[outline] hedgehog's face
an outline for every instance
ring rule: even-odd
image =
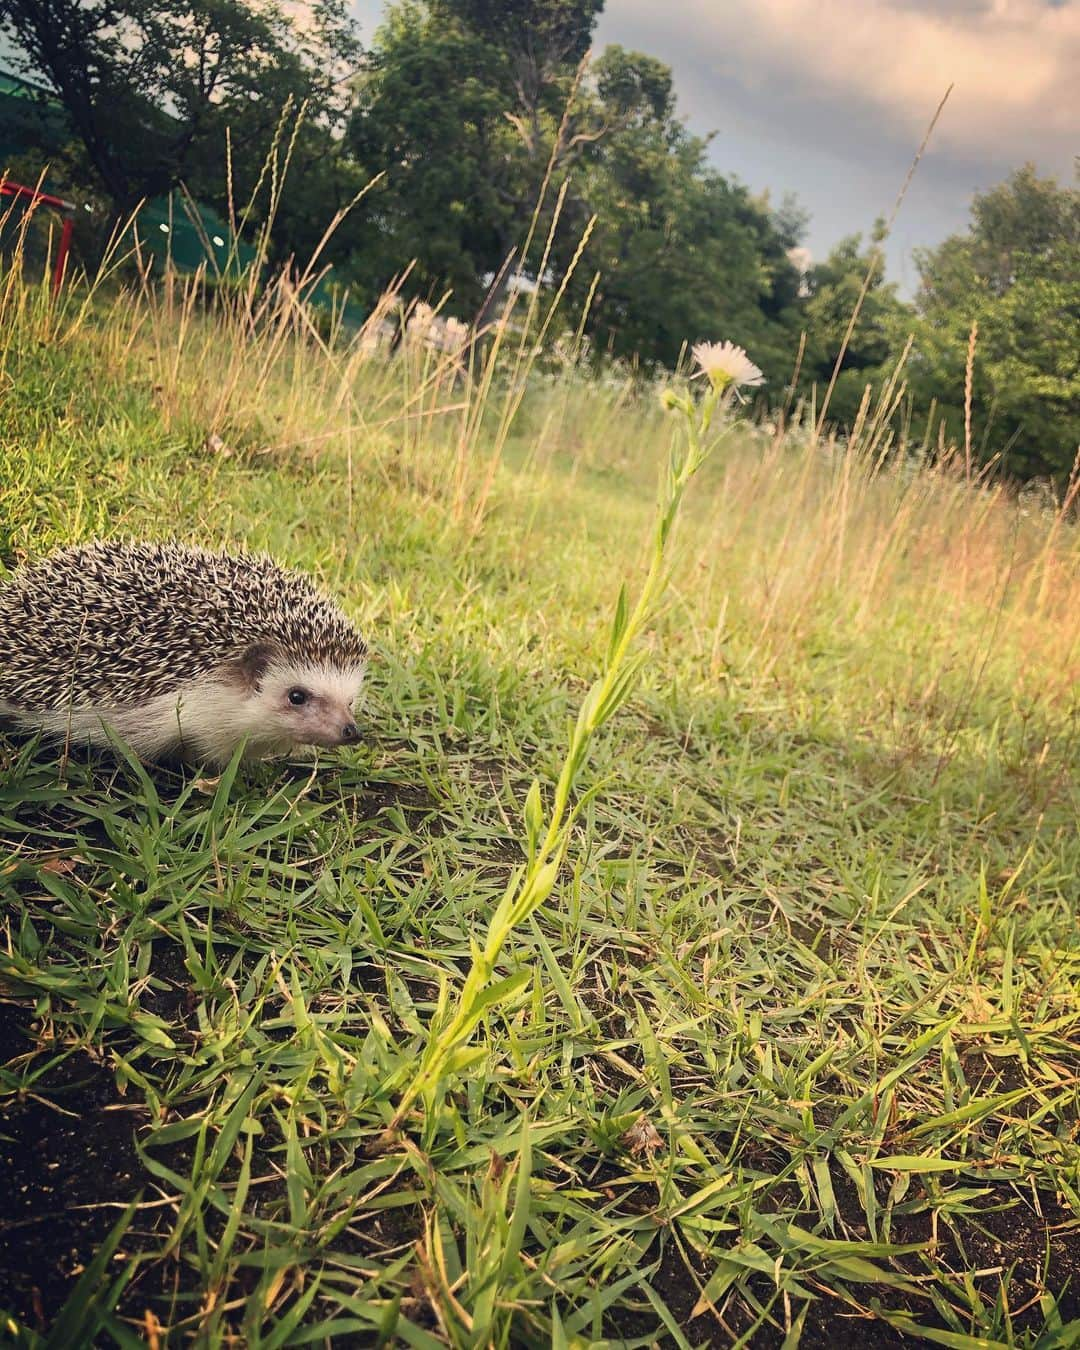
[[[248,755],[255,757],[285,753],[298,746],[334,747],[354,743],[360,738],[353,708],[362,686],[364,670],[362,664],[300,663],[267,646],[250,650],[236,667],[242,711],[236,726],[248,740]]]
[[[257,738],[297,745],[335,747],[357,742],[360,733],[355,719],[354,706],[362,685],[363,669],[342,670],[329,666],[275,665],[267,669],[252,695],[258,704]]]

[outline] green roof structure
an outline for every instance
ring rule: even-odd
[[[185,200],[180,191],[145,203],[139,212],[134,226],[142,251],[152,253],[162,266],[167,260],[180,271],[192,271],[205,264],[211,277],[227,271],[234,276],[255,261],[256,250],[242,241],[230,248],[230,230],[226,221],[210,206]],[[74,136],[62,105],[48,90],[8,71],[0,70],[0,175],[10,160],[39,150],[44,168],[50,155],[59,152]],[[333,274],[327,274],[308,296],[315,305],[328,308],[334,304]],[[344,317],[349,326],[359,326],[365,316],[358,307],[348,304]],[[47,173],[42,188],[52,191]]]

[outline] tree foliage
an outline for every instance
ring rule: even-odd
[[[708,166],[706,140],[689,134],[677,115],[670,67],[644,54],[609,46],[583,77],[578,69],[600,7],[596,0],[534,0],[498,7],[479,0],[406,0],[392,8],[372,47],[350,133],[357,156],[369,172],[386,167],[388,184],[368,206],[365,252],[372,286],[413,257],[420,286],[450,285],[458,307],[475,312],[483,293],[483,277],[498,274],[514,249],[520,249],[539,207],[531,255],[516,264],[538,271],[555,201],[562,192],[562,212],[549,267],[565,276],[592,216],[596,226],[567,293],[567,322],[581,321],[605,351],[673,363],[685,343],[723,331],[759,348],[778,379],[790,361],[792,315],[799,279],[786,254],[797,238],[765,205]]]
[[[352,153],[368,174],[385,172],[386,180],[361,217],[362,258],[359,264],[364,284],[376,292],[409,261],[415,262],[413,284],[422,289],[452,288],[462,306],[477,307],[482,294],[481,275],[498,266],[511,234],[513,162],[507,152],[510,133],[501,118],[504,104],[495,79],[492,52],[465,25],[451,17],[435,15],[427,5],[406,2],[393,7],[379,31],[357,87],[357,101],[348,132]]]
[[[938,398],[954,438],[961,435],[965,360],[971,327],[977,325],[973,387],[973,419],[977,452],[982,459],[1001,456],[1006,471],[1019,477],[1048,476],[1066,479],[1080,446],[1080,189],[1060,186],[1054,178],[1040,178],[1029,164],[994,189],[974,199],[969,230],[917,255],[921,277],[914,384],[920,402]]]
[[[831,381],[835,367],[840,363],[828,411],[831,420],[849,428],[857,417],[868,385],[879,389],[899,357],[913,322],[912,308],[897,297],[895,286],[885,281],[883,256],[880,247],[884,230],[879,222],[868,245],[864,247],[861,235],[852,235],[840,241],[823,261],[813,266],[807,276],[802,318],[807,336],[801,383],[804,393],[816,385],[819,401]],[[849,322],[863,294],[858,319],[845,348]]]
[[[599,219],[586,260],[590,270],[578,277],[575,292],[580,294],[596,268],[601,277],[587,325],[604,349],[674,364],[685,344],[721,332],[754,349],[771,380],[781,380],[790,361],[791,328],[784,323],[786,309],[796,298],[799,277],[786,255],[790,244],[765,204],[708,166],[706,140],[688,133],[676,113],[669,69],[651,58],[612,46],[595,64],[592,86],[598,124],[612,129],[590,150],[580,193]]]
[[[184,180],[195,189],[223,183],[225,128],[231,130],[236,164],[261,163],[287,104],[309,101],[324,124],[340,117],[345,107],[340,77],[358,50],[343,0],[315,0],[305,6],[301,23],[275,3],[251,4],[233,0],[3,0],[0,23],[24,55],[26,67],[47,80],[61,100],[89,173],[123,213],[142,199],[162,195]]]

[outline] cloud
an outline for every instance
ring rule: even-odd
[[[810,97],[854,118],[870,113],[883,129],[916,144],[945,88],[955,86],[935,136],[936,145],[956,155],[1011,160],[1029,158],[1066,164],[1076,147],[1080,100],[1076,91],[1080,66],[1080,3],[1034,0],[728,0],[720,22],[715,0],[685,0],[664,10],[665,46],[690,52],[700,73],[705,65],[726,83],[735,82],[759,96],[772,87],[779,103],[789,107]],[[609,18],[632,17],[644,37],[653,0],[610,0]]]

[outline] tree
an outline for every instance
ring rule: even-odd
[[[869,272],[871,279],[841,363],[828,410],[829,419],[849,429],[857,418],[867,384],[878,391],[899,357],[914,322],[914,311],[897,297],[895,286],[885,281],[884,262],[880,250],[883,226],[879,221],[868,248],[864,248],[860,234],[849,236],[836,245],[824,261],[813,266],[807,275],[803,322],[808,336],[800,384],[804,391],[816,384],[819,403],[832,378],[852,316]]]
[[[686,343],[708,338],[730,338],[749,347],[773,384],[782,385],[793,347],[792,332],[781,321],[787,295],[794,299],[799,280],[768,207],[753,200],[747,190],[708,167],[706,140],[689,134],[676,116],[668,69],[638,54],[610,48],[596,65],[596,91],[613,129],[589,157],[586,183],[578,191],[599,218],[584,263],[590,265],[575,280],[571,298],[580,305],[595,268],[601,278],[586,324],[601,347],[615,354],[674,364]]]
[[[915,380],[922,402],[937,395],[954,439],[961,438],[963,391],[968,340],[973,324],[978,324],[973,386],[973,419],[976,451],[983,459],[1000,455],[1006,472],[1024,479],[1038,475],[1067,478],[1080,441],[1080,190],[1060,186],[1054,178],[1040,178],[1029,164],[989,192],[975,197],[969,230],[917,255],[921,275]]]
[[[387,185],[367,209],[366,265],[373,283],[415,259],[415,279],[422,288],[452,287],[458,307],[477,309],[484,295],[480,277],[499,272],[511,251],[523,245],[549,165],[554,167],[548,210],[559,185],[593,139],[606,131],[566,109],[581,58],[585,54],[602,0],[514,0],[509,4],[478,0],[404,0],[392,6],[376,36],[358,87],[358,104],[349,133],[354,153],[368,172],[387,171]],[[544,239],[547,216],[536,235]]]
[[[605,0],[433,0],[436,17],[449,16],[489,48],[494,58],[493,69],[507,105],[502,113],[519,134],[522,144],[531,158],[542,152],[547,135],[546,117],[561,116],[569,90],[569,82],[589,48],[594,27]]]
[[[25,67],[48,81],[61,102],[87,167],[122,215],[140,200],[168,193],[182,181],[224,183],[225,128],[233,133],[234,163],[243,167],[262,161],[286,106],[309,102],[324,127],[341,118],[346,104],[342,78],[358,54],[355,34],[343,0],[312,0],[295,21],[274,3],[255,5],[239,0],[3,0],[0,25],[22,51]]]
[[[707,142],[688,133],[676,114],[671,69],[650,56],[610,46],[581,79],[577,70],[599,8],[598,0],[524,0],[506,7],[479,0],[405,0],[392,8],[374,40],[349,137],[366,172],[387,169],[387,188],[365,205],[365,241],[356,256],[372,289],[413,258],[419,290],[453,289],[455,309],[474,312],[483,298],[485,274],[497,273],[513,250],[522,249],[539,203],[530,256],[515,263],[537,274],[557,196],[566,189],[549,265],[554,276],[565,275],[593,214],[597,225],[565,296],[567,321],[584,320],[599,343],[617,354],[674,362],[685,342],[723,333],[768,352],[771,375],[790,363],[794,325],[784,326],[797,299],[799,276],[786,256],[801,222],[790,211],[786,222],[707,166]],[[601,272],[600,290],[590,297],[594,272]]]
[[[708,165],[708,140],[689,133],[677,112],[670,67],[646,55],[611,45],[594,64],[583,92],[581,122],[604,130],[587,144],[571,185],[579,216],[595,212],[597,225],[568,295],[577,319],[598,271],[601,277],[584,322],[600,347],[615,354],[673,365],[688,342],[729,337],[749,347],[776,389],[782,388],[798,330],[793,318],[800,279],[787,254],[804,222],[788,202],[783,217]],[[570,230],[559,262],[565,267],[581,233]]]
[[[359,221],[362,245],[357,265],[363,284],[375,293],[406,264],[415,259],[413,284],[422,291],[452,287],[459,306],[478,306],[482,296],[481,275],[500,266],[509,233],[509,206],[502,188],[512,168],[507,162],[511,134],[502,117],[503,103],[492,68],[494,59],[490,49],[458,21],[437,19],[426,4],[404,3],[392,7],[377,34],[357,87],[357,104],[347,133],[351,151],[367,174],[386,172],[385,186],[365,202]]]
[[[974,197],[968,234],[952,236],[936,249],[916,251],[921,283],[919,302],[924,311],[964,306],[968,301],[970,285],[974,279],[981,290],[993,296],[1004,296],[1015,282],[1018,264],[1024,259],[1046,259],[1080,242],[1080,190],[1060,187],[1055,177],[1040,178],[1032,164],[1025,164],[1000,185]]]

